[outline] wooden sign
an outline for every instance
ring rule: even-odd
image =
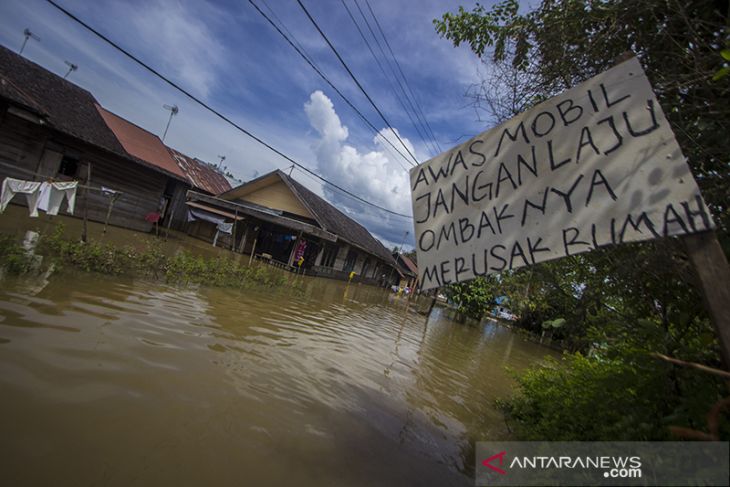
[[[517,268],[610,245],[674,235],[690,234],[714,229],[714,223],[666,119],[638,60],[633,58],[410,170],[410,178],[420,279],[423,290]]]

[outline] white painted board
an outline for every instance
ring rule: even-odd
[[[713,230],[714,224],[685,159],[638,60],[633,58],[410,170],[410,177],[420,280],[423,290],[587,251],[607,245]]]

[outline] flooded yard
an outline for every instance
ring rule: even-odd
[[[451,322],[438,307],[428,319],[407,309],[407,302],[375,287],[302,277],[303,290],[247,291],[199,287],[187,288],[66,271],[43,283],[35,279],[4,279],[0,293],[0,466],[3,485],[122,485],[472,485],[473,442],[508,436],[502,415],[494,409],[493,399],[507,395],[513,382],[506,368],[521,370],[550,352],[493,323],[472,326]]]

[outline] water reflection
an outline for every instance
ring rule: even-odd
[[[304,292],[175,288],[152,283],[59,274],[34,296],[26,292],[23,281],[5,281],[0,296],[0,430],[0,464],[6,485],[224,485],[293,483],[308,485],[472,485],[473,441],[504,437],[506,432],[501,415],[493,409],[493,400],[508,393],[511,382],[504,366],[520,370],[548,352],[496,325],[468,326],[453,323],[436,307],[430,319],[409,311],[408,302],[373,287],[302,278]]]

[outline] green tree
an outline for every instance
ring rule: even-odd
[[[457,311],[461,314],[468,317],[479,320],[494,305],[494,301],[498,294],[499,284],[494,276],[479,277],[467,282],[450,284],[446,289],[446,295],[457,307]]]
[[[721,381],[672,365],[656,363],[655,352],[720,368],[719,350],[696,284],[697,279],[679,239],[669,238],[608,248],[503,274],[499,282],[519,317],[518,325],[539,334],[544,323],[561,317],[566,322],[554,330],[554,337],[565,340],[570,349],[584,352],[580,359],[566,359],[561,365],[537,369],[521,379],[518,395],[505,407],[520,424],[522,437],[557,439],[557,424],[573,429],[572,439],[665,438],[667,423],[702,429],[706,412],[727,391]],[[516,0],[505,0],[490,8],[478,4],[471,11],[461,8],[434,21],[437,31],[456,45],[464,43],[489,66],[487,77],[469,92],[476,108],[492,123],[499,123],[613,66],[617,58],[628,51],[635,53],[644,67],[715,220],[722,245],[728,253],[730,214],[727,195],[730,178],[730,102],[730,77],[719,76],[728,65],[722,53],[728,37],[728,3],[705,0],[648,0],[639,2],[627,0],[543,0],[534,10],[522,13]],[[622,435],[608,428],[601,431],[583,427],[591,421],[611,423],[610,410],[631,407],[634,402],[642,405],[629,422],[621,424]],[[606,394],[612,376],[633,392]]]

